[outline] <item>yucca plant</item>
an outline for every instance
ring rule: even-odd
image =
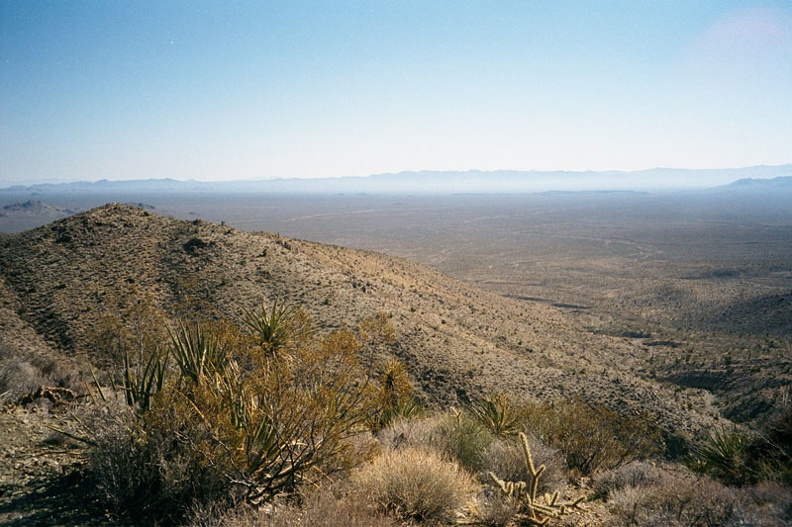
[[[168,354],[161,352],[159,348],[155,348],[144,363],[136,365],[132,364],[128,351],[124,350],[123,362],[124,370],[123,387],[127,404],[140,413],[144,413],[150,408],[153,396],[161,391],[167,370]]]
[[[505,394],[500,393],[496,393],[474,399],[469,406],[468,410],[477,421],[496,436],[514,436],[519,432],[520,420],[518,415],[511,401]]]
[[[177,331],[170,333],[171,343],[170,350],[176,362],[182,377],[195,385],[200,385],[208,375],[216,373],[222,376],[226,371],[228,364],[228,358],[223,344],[217,337],[216,333],[209,331],[202,325],[198,323],[188,325],[183,323],[179,327]]]
[[[748,453],[752,443],[750,435],[740,430],[734,425],[730,429],[722,428],[713,430],[710,434],[708,441],[694,448],[691,457],[688,461],[689,468],[699,473],[705,473],[728,484],[743,484],[751,480],[755,469],[748,461]]]
[[[379,386],[376,398],[377,410],[371,420],[371,428],[376,431],[385,428],[399,418],[408,418],[417,415],[421,409],[418,399],[414,396],[412,386],[409,380],[406,367],[394,357],[379,363],[374,370],[375,378]]]
[[[301,309],[287,305],[277,297],[268,308],[263,302],[256,310],[243,309],[242,323],[252,333],[258,344],[270,354],[275,355],[298,340],[310,336],[310,322],[307,316]]]

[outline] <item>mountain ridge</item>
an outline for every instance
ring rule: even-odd
[[[284,178],[215,182],[160,178],[114,181],[108,180],[16,185],[0,189],[5,192],[133,192],[150,191],[173,192],[298,192],[378,192],[455,193],[476,192],[489,193],[512,192],[535,192],[559,190],[619,190],[661,188],[703,188],[724,185],[741,179],[770,178],[792,174],[792,164],[771,166],[761,166],[721,169],[688,169],[658,168],[635,171],[549,171],[491,170],[443,171],[429,170],[374,174],[365,176],[306,178]]]

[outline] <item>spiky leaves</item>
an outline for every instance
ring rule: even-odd
[[[271,304],[269,308],[263,303],[256,309],[251,310],[243,309],[242,323],[252,334],[260,347],[264,350],[267,355],[276,355],[302,339],[309,337],[311,332],[310,320],[303,310],[286,304],[277,297]]]
[[[473,417],[483,426],[497,436],[512,436],[518,433],[520,425],[520,419],[511,401],[505,394],[500,393],[496,393],[474,399],[470,405],[469,410]]]
[[[386,427],[398,418],[408,418],[419,413],[421,409],[420,403],[414,395],[412,386],[409,380],[406,368],[403,364],[394,358],[390,358],[379,363],[375,368],[374,372],[378,387],[376,394],[376,411],[370,422],[371,428],[376,431]]]

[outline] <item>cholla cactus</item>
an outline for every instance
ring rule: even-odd
[[[559,492],[555,491],[552,495],[548,494],[537,497],[538,481],[545,468],[544,464],[535,468],[526,436],[521,432],[519,436],[523,450],[528,471],[531,477],[529,483],[522,481],[513,482],[499,479],[494,473],[490,472],[489,476],[507,499],[512,501],[519,506],[519,511],[515,519],[519,520],[525,525],[547,525],[551,519],[559,519],[573,509],[582,509],[583,496],[568,502],[559,502]]]

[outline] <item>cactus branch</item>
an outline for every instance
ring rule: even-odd
[[[542,465],[535,467],[525,433],[519,433],[519,437],[523,451],[527,468],[530,476],[530,482],[520,481],[514,482],[502,480],[490,471],[489,477],[500,490],[504,497],[515,502],[519,505],[519,511],[515,518],[521,520],[524,525],[547,525],[551,519],[557,519],[567,514],[574,509],[583,509],[582,503],[584,499],[582,496],[572,501],[564,502],[559,502],[560,493],[556,491],[551,495],[545,495],[537,498],[537,493],[539,480],[546,467]]]

